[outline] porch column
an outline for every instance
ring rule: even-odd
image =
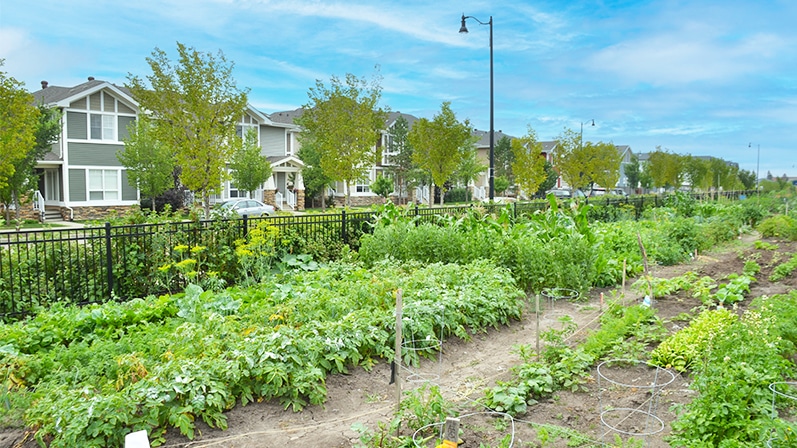
[[[276,200],[276,195],[277,189],[272,175],[265,183],[263,190],[263,196],[262,201],[266,204],[272,205],[277,207]]]
[[[296,210],[305,210],[305,187],[303,181],[303,177],[301,172],[297,172],[295,178],[294,191],[296,195]]]

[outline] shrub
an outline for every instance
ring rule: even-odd
[[[797,240],[797,219],[787,215],[775,215],[761,221],[757,229],[764,237],[782,238],[792,240]]]

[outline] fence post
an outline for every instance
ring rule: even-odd
[[[242,220],[243,230],[243,238],[246,238],[248,235],[248,225],[249,227],[248,220],[248,215],[244,214],[242,217],[243,221]]]
[[[341,236],[343,243],[347,245],[348,243],[347,232],[346,211],[342,209],[341,214]]]
[[[111,235],[111,226],[110,222],[105,222],[105,233],[106,255],[106,268],[107,272],[108,294],[108,299],[113,300],[114,279],[113,272],[112,256]]]
[[[513,212],[513,220],[516,221],[517,221],[517,202],[513,202],[512,204]]]

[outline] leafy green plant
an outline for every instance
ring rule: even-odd
[[[765,237],[782,238],[790,240],[797,240],[797,219],[794,218],[788,215],[779,214],[766,218],[760,222],[757,228],[761,235]]]
[[[666,368],[672,368],[681,372],[692,369],[697,362],[704,358],[715,338],[719,335],[737,319],[736,313],[724,308],[705,310],[699,315],[685,328],[664,340],[650,355],[651,362],[655,365]]]
[[[772,273],[769,278],[770,281],[775,282],[779,281],[785,278],[793,273],[797,268],[797,254],[794,254],[789,260],[778,265],[774,268]]]

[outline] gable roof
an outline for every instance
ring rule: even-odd
[[[294,119],[299,117],[303,114],[304,110],[303,108],[299,108],[289,111],[285,111],[275,112],[268,115],[269,119],[274,123],[277,123],[294,125]]]
[[[95,79],[91,76],[88,81],[73,87],[50,86],[45,82],[42,83],[43,89],[32,93],[37,103],[52,106],[67,107],[74,101],[92,94],[106,88],[112,91],[136,107],[139,105],[132,96],[131,92],[125,87],[116,85],[109,82]]]

